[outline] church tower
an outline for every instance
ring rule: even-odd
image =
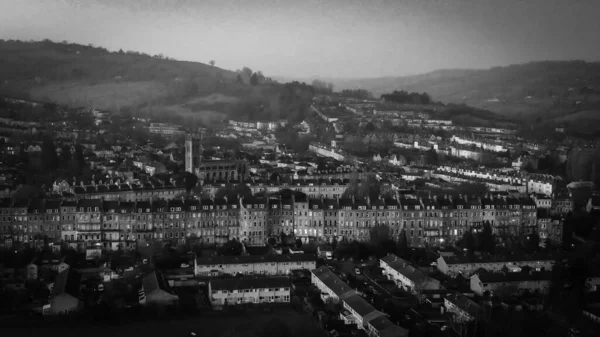
[[[200,133],[196,133],[194,134],[187,134],[185,142],[185,168],[186,172],[193,173],[195,174],[196,170],[200,167],[202,152],[201,140],[202,138]]]

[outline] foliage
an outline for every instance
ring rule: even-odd
[[[288,326],[282,320],[277,318],[273,318],[265,324],[262,336],[283,337],[291,337],[292,335]]]
[[[285,127],[281,127],[276,130],[275,135],[279,143],[283,144],[287,148],[299,153],[307,151],[311,140],[311,138],[307,136],[302,136],[293,130],[289,125]]]
[[[398,91],[394,90],[391,94],[385,94],[381,95],[381,99],[385,100],[385,102],[393,103],[406,104],[431,104],[431,99],[427,93],[421,93],[421,94],[414,92],[409,93],[409,92],[402,90],[403,91]]]
[[[242,243],[234,239],[227,241],[223,246],[219,247],[218,251],[219,255],[232,256],[240,256],[243,251]]]
[[[343,97],[344,97],[360,99],[364,99],[364,100],[373,98],[373,94],[370,92],[366,90],[362,89],[354,89],[356,90],[348,89],[344,89],[338,94]]]
[[[187,193],[188,192],[192,191],[196,186],[198,182],[198,177],[192,173],[186,172],[182,175],[184,176],[184,180]]]
[[[494,253],[495,244],[495,240],[493,234],[492,228],[488,220],[483,225],[483,227],[481,231],[477,233],[476,238],[477,244],[478,242],[477,248],[479,251],[492,254]]]
[[[467,249],[468,253],[472,253],[475,250],[476,246],[475,236],[473,234],[470,229],[466,229],[464,232],[462,237],[459,241],[458,245],[463,249]]]
[[[369,243],[371,247],[370,249],[376,254],[377,258],[380,258],[387,255],[389,253],[396,253],[397,247],[396,242],[392,239],[389,228],[388,226],[378,224],[372,228],[369,233],[370,237]]]
[[[323,81],[316,79],[312,81],[312,87],[313,87],[316,93],[326,94],[330,94],[333,93],[333,85],[334,84]]]
[[[368,198],[374,201],[380,196],[381,186],[374,173],[367,174],[359,183],[358,174],[354,174],[349,184],[343,194],[343,198],[349,198],[353,197],[360,200],[364,200]]]
[[[454,196],[460,195],[467,196],[481,196],[489,192],[489,190],[485,184],[481,183],[469,183],[465,182],[460,184],[454,188]]]
[[[218,189],[215,194],[215,198],[220,199],[225,197],[230,200],[234,200],[238,198],[238,197],[243,198],[247,198],[252,196],[252,191],[247,185],[243,184],[226,184],[225,186]]]

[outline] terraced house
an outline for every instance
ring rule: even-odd
[[[109,249],[134,248],[139,244],[154,240],[178,242],[193,236],[206,243],[222,244],[233,238],[243,241],[248,245],[263,245],[271,238],[280,239],[282,233],[300,238],[304,241],[330,241],[334,238],[364,241],[369,240],[371,227],[383,225],[389,228],[391,236],[396,239],[405,234],[409,243],[414,246],[458,241],[467,230],[477,232],[487,222],[497,234],[508,235],[531,234],[537,231],[539,235],[550,235],[538,228],[536,203],[528,198],[497,197],[469,198],[465,196],[454,198],[446,196],[418,198],[397,195],[395,198],[380,198],[373,200],[311,198],[267,198],[253,197],[237,199],[216,199],[176,198],[168,200],[63,199],[32,200],[15,203],[0,199],[0,234],[5,242],[38,243],[47,240],[66,243],[72,246]],[[560,233],[551,232],[553,241],[562,239]]]

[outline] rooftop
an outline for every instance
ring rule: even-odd
[[[214,279],[210,281],[210,285],[212,290],[232,290],[249,289],[272,288],[290,288],[290,280],[286,277],[260,277],[258,278],[242,278],[220,279]]]

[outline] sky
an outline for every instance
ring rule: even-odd
[[[105,47],[110,50],[134,50],[154,55],[159,53],[181,60],[204,62],[214,59],[218,67],[234,70],[245,66],[269,76],[340,78],[366,78],[418,74],[444,68],[483,68],[543,60],[600,60],[600,0],[190,0],[0,0],[0,39],[68,41]]]

